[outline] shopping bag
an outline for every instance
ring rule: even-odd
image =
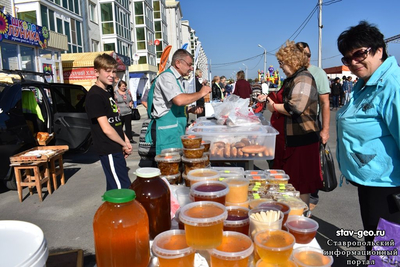
[[[133,108],[132,110],[131,119],[134,120],[140,120],[141,118],[141,116],[137,108]]]
[[[376,235],[374,239],[374,244],[370,258],[370,266],[377,267],[389,267],[400,266],[400,255],[397,253],[400,249],[400,225],[395,223],[389,222],[382,218],[380,218],[377,228]]]
[[[333,190],[337,187],[337,179],[335,171],[334,163],[334,159],[332,155],[329,146],[326,144],[322,144],[321,142],[320,147],[320,154],[321,166],[323,187],[319,190],[329,192]]]

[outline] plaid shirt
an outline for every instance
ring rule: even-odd
[[[286,145],[290,147],[308,145],[319,141],[319,128],[317,120],[318,93],[315,81],[311,73],[304,68],[300,68],[299,70],[285,80],[284,84],[283,99],[285,109],[291,116],[285,116],[285,127]]]

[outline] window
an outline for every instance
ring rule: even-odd
[[[57,25],[57,32],[61,34],[64,34],[63,29],[62,20],[59,18],[56,19]]]
[[[53,86],[54,100],[55,105],[56,109],[56,112],[85,112],[84,106],[85,98],[85,93],[80,89],[82,88],[77,88],[71,87],[67,85],[61,86]]]
[[[146,56],[142,56],[139,58],[139,62],[137,63],[142,64],[147,64],[147,60]]]
[[[48,10],[46,6],[40,5],[41,12],[42,22],[42,26],[47,26],[45,27],[49,28],[48,17]]]
[[[153,3],[154,17],[155,19],[159,19],[161,18],[160,5],[160,1],[154,1]]]
[[[50,30],[55,31],[56,31],[55,24],[55,16],[54,11],[49,9],[49,18]]]
[[[33,47],[28,47],[20,45],[21,62],[22,64],[21,69],[24,70],[31,71],[35,71],[35,51]]]
[[[39,50],[39,54],[41,58],[50,59],[52,59],[52,52],[48,50],[40,49]]]
[[[75,13],[79,15],[80,15],[80,8],[79,1],[78,0],[74,0],[74,5]]]
[[[112,3],[103,3],[105,4],[101,4],[101,14],[102,30],[103,34],[113,34],[114,32],[113,18],[112,7]]]
[[[19,12],[17,17],[22,20],[24,20],[31,23],[36,24],[38,24],[37,21],[36,11],[29,11],[25,12]]]
[[[90,1],[89,8],[89,17],[91,21],[96,23],[98,22],[96,8],[96,4],[91,2]]]
[[[76,27],[77,39],[77,43],[80,47],[82,44],[82,39],[81,26],[81,22],[77,21],[76,22]]]
[[[162,39],[162,26],[161,21],[155,21],[154,24],[155,31],[155,35],[156,39]]]
[[[144,24],[144,20],[143,7],[143,2],[135,2],[135,22],[137,25]]]
[[[76,29],[75,25],[76,27],[75,20],[73,19],[71,19],[71,43],[75,44],[77,43],[76,36]]]
[[[104,51],[115,51],[115,43],[106,43],[103,45]]]
[[[137,50],[142,50],[146,49],[145,29],[144,27],[143,27],[139,28],[136,28],[136,34],[137,46]]]
[[[72,52],[71,40],[70,27],[69,22],[65,21],[64,22],[64,27],[65,31],[64,34],[67,35],[68,44],[69,50],[68,52]]]
[[[3,69],[21,69],[19,68],[18,51],[18,47],[17,45],[4,42],[2,42],[1,44],[0,42],[1,47],[1,51],[2,65]]]

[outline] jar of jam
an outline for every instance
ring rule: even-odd
[[[104,203],[98,209],[94,217],[93,221],[94,241],[95,245],[96,261],[98,267],[107,267],[111,266],[116,267],[132,266],[147,267],[150,259],[149,228],[149,223],[147,213],[141,204],[135,200],[136,195],[134,191],[129,189],[114,189],[106,192],[103,196]]]
[[[153,239],[160,233],[171,229],[171,217],[170,213],[171,209],[170,198],[170,191],[168,186],[160,177],[161,173],[159,168],[138,168],[135,173],[138,178],[131,184],[130,188],[136,192],[136,198],[143,206],[148,214],[149,224],[150,238]]]

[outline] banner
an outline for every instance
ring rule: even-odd
[[[40,26],[15,18],[8,14],[6,15],[0,12],[0,43],[3,39],[26,44],[41,47],[43,49],[47,48],[49,36],[49,30],[45,27]]]

